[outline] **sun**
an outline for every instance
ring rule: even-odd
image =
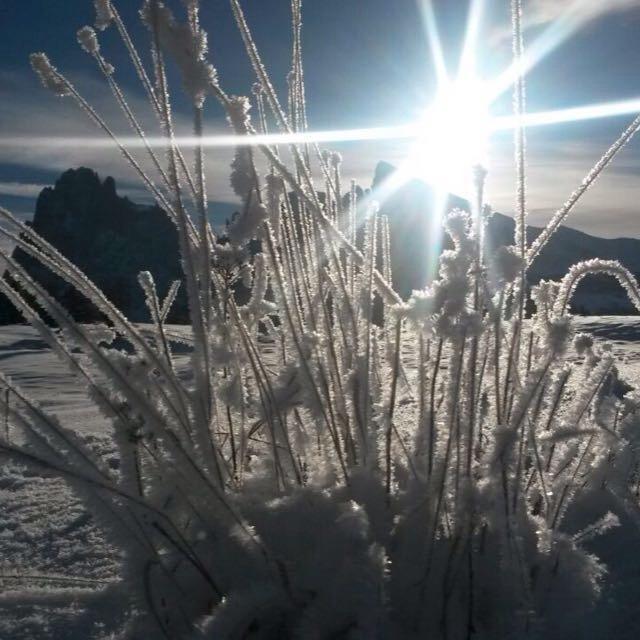
[[[408,169],[411,174],[451,193],[463,196],[470,196],[473,168],[478,165],[487,166],[489,154],[489,140],[493,126],[489,109],[490,103],[486,84],[476,77],[447,81],[440,88],[433,102],[425,111],[418,124],[416,136],[409,153]]]

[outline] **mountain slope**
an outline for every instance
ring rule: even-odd
[[[407,296],[411,290],[423,287],[433,272],[435,261],[443,242],[443,232],[434,218],[436,195],[434,188],[421,180],[410,180],[385,198],[380,211],[389,217],[394,245],[394,284],[403,296]],[[634,274],[640,274],[640,240],[631,238],[609,239],[599,238],[562,225],[533,264],[528,275],[529,282],[534,285],[541,279],[559,279],[577,262],[593,258],[618,260]],[[591,314],[632,314],[637,313],[617,283],[611,279],[599,276],[586,279],[579,287],[574,298],[574,311]],[[488,224],[488,241],[495,247],[513,243],[515,223],[513,218],[495,212]],[[383,190],[384,183],[391,178],[396,170],[391,164],[380,162],[375,170],[372,191]],[[455,208],[469,210],[469,202],[456,196],[449,195],[444,210]],[[541,232],[542,228],[528,226],[527,235],[530,244]]]

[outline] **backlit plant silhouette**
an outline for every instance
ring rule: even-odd
[[[113,2],[96,0],[96,28],[118,31],[158,121],[166,145],[162,154],[148,140],[90,26],[78,32],[79,43],[94,59],[154,169],[150,172],[44,53],[33,54],[31,62],[46,88],[76,103],[114,143],[177,228],[192,327],[180,338],[191,346],[189,372],[178,371],[172,353],[177,333],[164,324],[179,285],[159,293],[149,272],[139,277],[153,326],[133,325],[80,271],[34,231],[2,208],[3,234],[85,296],[105,315],[104,325],[80,325],[6,251],[0,255],[6,272],[0,288],[73,372],[111,424],[120,465],[114,470],[84,441],[2,375],[12,401],[0,400],[20,437],[0,440],[2,454],[40,471],[64,477],[123,550],[122,587],[131,595],[132,611],[125,637],[208,638],[500,638],[539,632],[564,638],[577,616],[596,600],[604,568],[583,544],[619,523],[607,504],[636,509],[630,488],[636,471],[637,406],[619,379],[613,354],[585,334],[575,334],[568,310],[574,289],[584,276],[601,272],[617,278],[640,310],[640,293],[633,277],[619,263],[595,260],[574,266],[561,282],[541,282],[530,294],[536,311],[527,318],[526,270],[582,195],[636,131],[638,120],[624,132],[532,246],[527,246],[523,130],[516,130],[518,208],[514,246],[490,252],[485,249],[484,170],[476,170],[477,198],[471,213],[452,211],[444,222],[452,247],[442,252],[436,281],[404,302],[391,287],[390,226],[370,198],[358,199],[355,184],[345,191],[340,156],[311,144],[251,144],[251,138],[272,128],[289,135],[307,130],[301,46],[301,0],[292,0],[293,55],[286,102],[280,103],[237,0],[229,0],[257,80],[250,98],[227,95],[207,57],[207,38],[199,20],[198,0],[183,0],[187,18],[181,23],[161,1],[145,0],[140,13],[150,35],[151,67],[148,71]],[[238,141],[230,182],[244,205],[222,237],[207,221],[206,149],[202,141],[206,103],[213,98],[221,104]],[[175,136],[167,69],[176,66],[193,107],[195,147],[192,159]],[[515,60],[522,58],[521,5],[513,0]],[[596,515],[586,528],[571,515],[581,507]],[[516,112],[524,110],[524,78],[516,80]],[[240,281],[251,291],[247,300],[237,296]]]

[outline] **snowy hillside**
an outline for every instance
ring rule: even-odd
[[[429,275],[444,240],[442,230],[432,222],[436,195],[431,185],[419,180],[412,180],[398,188],[387,197],[382,207],[382,213],[389,217],[393,231],[392,240],[399,258],[394,265],[394,282],[398,291],[407,292],[414,288],[420,288]],[[581,261],[596,258],[619,261],[633,273],[640,274],[640,240],[632,238],[604,239],[562,225],[536,260],[529,272],[529,282],[536,283],[541,279],[559,280],[571,266]],[[593,277],[586,280],[577,289],[573,307],[575,312],[587,315],[618,314],[635,314],[634,309],[618,285],[611,278]],[[514,240],[514,218],[495,212],[488,224],[488,239],[494,247],[510,245]],[[392,165],[382,162],[377,166],[372,187],[375,193],[396,170]],[[450,194],[444,210],[454,208],[469,209],[468,201]],[[533,226],[526,229],[529,245],[541,234],[542,229]]]
[[[106,640],[117,627],[126,611],[125,596],[119,591],[118,552],[107,543],[94,517],[86,512],[78,500],[69,497],[69,490],[61,480],[42,480],[17,464],[5,469],[0,487],[0,639],[5,640]],[[110,428],[87,397],[83,388],[28,325],[15,325],[0,328],[0,359],[4,371],[43,406],[55,412],[64,424],[87,434],[96,447],[104,447]],[[585,629],[590,629],[593,640],[605,640],[614,629],[617,640],[633,639],[639,625],[634,592],[627,588],[640,572],[640,561],[620,553],[636,540],[629,537],[629,527],[623,527],[596,540],[594,548],[607,565],[615,581],[605,582],[605,597],[593,616],[585,619]],[[576,330],[591,332],[600,341],[610,341],[615,354],[621,358],[623,376],[631,381],[640,379],[640,317],[576,317]],[[176,342],[176,363],[183,377],[189,377],[187,348]],[[189,328],[182,326],[173,326],[167,329],[170,336],[189,340]],[[406,353],[405,360],[412,376],[412,354]],[[273,346],[262,345],[268,356]]]

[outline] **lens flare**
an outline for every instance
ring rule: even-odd
[[[423,141],[430,140],[440,146],[450,146],[449,140],[460,140],[464,136],[458,132],[466,131],[472,152],[461,151],[475,163],[483,155],[477,151],[485,148],[485,135],[478,135],[487,128],[488,133],[513,129],[516,120],[513,116],[488,117],[488,102],[484,103],[481,109],[475,104],[472,111],[462,106],[476,99],[477,92],[473,89],[468,93],[460,88],[443,93],[425,113],[420,121],[400,126],[320,131],[309,131],[302,133],[282,133],[241,137],[227,134],[206,136],[201,139],[191,136],[175,136],[176,145],[188,149],[202,143],[205,148],[231,148],[240,144],[249,146],[344,142],[356,142],[390,140],[410,140],[418,138]],[[522,118],[525,127],[539,127],[635,114],[640,113],[640,97],[630,100],[581,106],[563,109],[528,113]],[[70,147],[90,149],[113,149],[113,142],[105,137],[8,136],[0,138],[0,148],[21,148]],[[143,149],[147,144],[153,148],[165,148],[167,143],[164,137],[149,137],[145,144],[139,137],[121,136],[118,140],[131,149]],[[437,128],[433,123],[447,121],[446,128],[455,130],[450,139],[438,133]]]
[[[475,76],[477,69],[477,52],[485,6],[485,0],[473,0],[469,10],[465,36],[460,61],[458,74],[459,78],[471,78]]]
[[[464,196],[470,195],[472,169],[475,164],[488,165],[488,145],[492,134],[514,128],[518,124],[513,116],[491,117],[490,107],[514,82],[518,69],[512,65],[495,78],[483,83],[476,75],[477,51],[486,0],[474,0],[470,5],[465,36],[457,75],[453,79],[448,74],[441,40],[431,0],[418,0],[438,85],[437,96],[417,121],[397,126],[251,135],[242,137],[222,133],[202,137],[176,136],[175,143],[186,150],[202,144],[206,149],[232,148],[240,144],[249,146],[322,144],[393,140],[408,142],[408,152],[392,181],[376,190],[375,197],[382,201],[412,178],[420,178],[430,182],[438,193],[454,193]],[[570,0],[561,13],[528,47],[522,66],[525,74],[591,19],[598,10],[587,0]],[[549,126],[640,113],[640,97],[629,100],[589,105],[525,114],[520,122],[526,127]],[[53,148],[112,149],[113,141],[104,137],[67,137],[15,136],[0,138],[0,146],[8,157],[12,150]],[[119,143],[132,150],[150,148],[165,149],[167,142],[164,137],[150,137],[143,141],[137,136],[118,136]]]
[[[448,76],[442,45],[433,7],[432,0],[419,0],[418,6],[422,16],[427,37],[431,58],[435,70],[437,83],[440,84],[446,80]]]
[[[520,67],[515,62],[491,82],[490,95],[492,100],[496,99],[512,86],[520,71],[525,74],[530,71],[545,58],[569,39],[603,10],[602,6],[607,3],[599,3],[592,0],[569,0],[558,14],[528,46]]]
[[[492,128],[489,113],[489,105],[485,97],[483,83],[474,79],[458,80],[442,88],[431,107],[425,113],[421,122],[417,125],[412,149],[410,153],[414,175],[451,192],[461,195],[468,195],[472,167],[478,164],[486,165],[488,161],[488,146],[489,136]]]
[[[640,97],[630,100],[573,107],[564,109],[530,113],[523,116],[522,121],[525,127],[536,127],[570,123],[636,114],[640,112]],[[513,129],[515,125],[515,118],[511,116],[493,118],[491,122],[491,131],[501,131]]]

